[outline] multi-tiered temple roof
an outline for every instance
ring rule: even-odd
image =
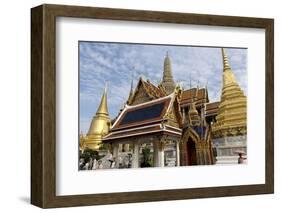
[[[182,118],[178,110],[173,110],[178,107],[177,98],[178,93],[176,90],[175,92],[167,96],[143,103],[131,106],[127,105],[119,115],[113,125],[109,134],[103,138],[103,142],[110,142],[117,139],[123,138],[134,137],[143,135],[154,134],[162,134],[181,135],[181,130],[178,125],[174,127],[171,122],[177,123],[181,123]]]
[[[196,87],[198,88],[193,88],[183,91],[181,101],[181,106],[184,107],[191,104],[193,102],[195,102],[196,105],[209,102],[208,93],[207,89],[205,88],[200,88]]]

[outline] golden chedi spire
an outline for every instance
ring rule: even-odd
[[[100,103],[99,107],[96,113],[98,116],[98,114],[102,115],[103,114],[108,116],[109,115],[108,111],[107,102],[107,86],[105,86],[104,92],[102,97]]]
[[[242,90],[237,82],[229,64],[228,58],[224,49],[222,49],[223,67],[223,81],[222,86],[221,101],[219,105],[218,114],[216,118],[217,121],[214,124],[212,128],[215,137],[220,137],[228,135],[234,136],[238,134],[246,134],[246,126],[247,118],[246,120],[247,112],[247,99]]]
[[[223,67],[224,71],[227,69],[231,69],[228,61],[228,57],[227,56],[224,48],[222,48],[221,51],[222,51],[223,63]]]
[[[225,86],[230,84],[234,84],[238,85],[235,77],[232,71],[228,61],[228,58],[224,49],[222,48],[223,65],[223,87],[225,87]]]
[[[167,51],[167,53],[166,56],[164,60],[164,66],[162,82],[161,83],[167,93],[167,94],[171,94],[174,91],[175,87],[175,83],[173,79],[171,63],[170,58]]]
[[[86,146],[90,149],[94,150],[98,150],[100,146],[102,141],[102,137],[108,134],[110,126],[111,126],[110,121],[107,104],[107,87],[105,87],[104,92],[101,99],[100,104],[97,111],[95,116],[93,118],[89,129],[87,134],[86,141]]]

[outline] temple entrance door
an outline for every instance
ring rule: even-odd
[[[187,147],[188,161],[188,165],[197,165],[197,163],[196,148],[195,143],[190,137],[187,142]]]

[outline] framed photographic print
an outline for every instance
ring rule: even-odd
[[[170,200],[273,193],[274,189],[274,48],[274,23],[272,19],[208,15],[164,12],[54,5],[42,5],[31,9],[31,97],[32,122],[31,161],[31,203],[43,208]]]

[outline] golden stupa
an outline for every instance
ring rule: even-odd
[[[98,150],[102,142],[102,137],[108,134],[111,124],[108,111],[107,102],[107,88],[105,87],[104,91],[100,104],[96,113],[92,120],[90,127],[87,134],[85,138],[85,144],[87,148],[94,150]]]
[[[222,49],[223,65],[223,81],[221,97],[221,101],[219,105],[218,114],[216,117],[216,121],[213,125],[212,128],[213,135],[216,137],[221,137],[241,135],[245,135],[247,130],[246,131],[247,121],[247,99],[242,90],[238,84],[229,64],[227,56],[224,49]]]

